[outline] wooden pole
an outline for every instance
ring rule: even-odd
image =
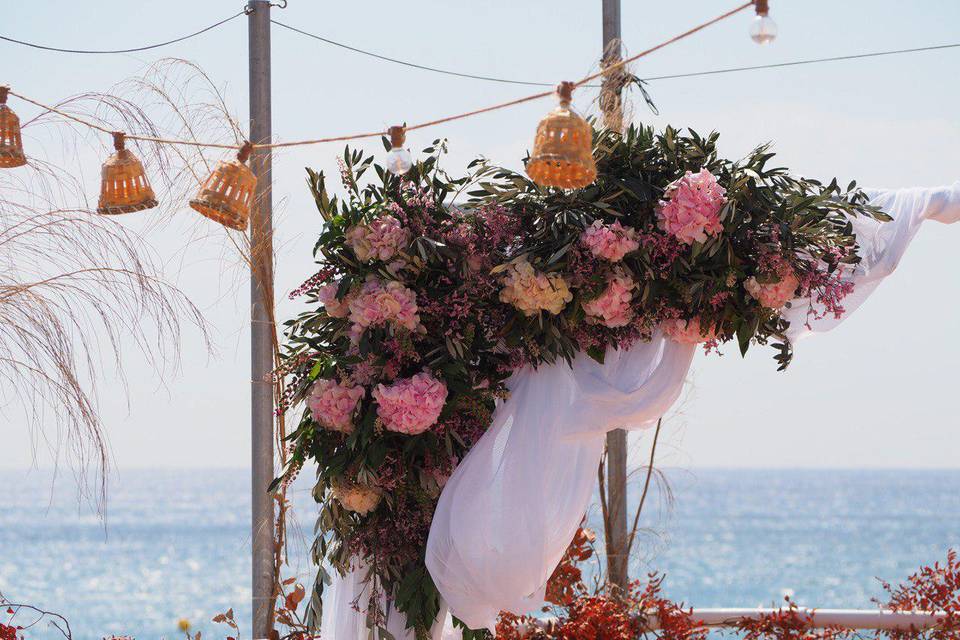
[[[626,589],[628,581],[627,526],[627,433],[623,430],[616,430],[607,434],[607,490],[608,522],[604,524],[609,528],[606,538],[609,546],[606,551],[608,578],[609,582],[622,590]],[[605,66],[620,60],[621,22],[620,0],[602,0],[603,47],[604,52],[601,65]],[[617,70],[604,77],[600,103],[605,126],[612,129],[623,130],[623,114],[621,96],[621,73]]]
[[[251,213],[250,244],[251,294],[251,390],[252,496],[252,614],[251,638],[257,639],[268,638],[273,627],[273,604],[275,583],[273,550],[274,540],[274,500],[267,490],[274,476],[273,430],[274,412],[274,399],[271,379],[274,361],[272,209],[272,158],[270,149],[256,149],[251,156],[251,167],[258,181]],[[272,136],[271,109],[271,71],[270,0],[250,0],[248,4],[250,140],[255,143],[269,142]]]
[[[607,128],[622,131],[623,125],[622,89],[624,73],[623,68],[619,67],[603,77],[600,103],[604,124]],[[600,67],[604,69],[621,60],[621,11],[620,0],[602,0],[603,6],[603,54]]]

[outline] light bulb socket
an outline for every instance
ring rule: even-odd
[[[405,126],[393,126],[388,129],[388,132],[390,139],[391,149],[397,149],[401,148],[405,142],[405,133],[406,129]]]
[[[567,107],[572,102],[572,94],[575,84],[569,81],[564,81],[559,84],[556,89],[556,95],[557,95],[561,106]]]
[[[769,13],[769,0],[754,0],[755,11],[758,16],[767,16]]]
[[[117,152],[124,149],[125,133],[117,131],[112,133],[114,148]]]
[[[238,151],[237,156],[237,161],[241,163],[246,163],[250,156],[253,150],[253,144],[249,141],[245,141]]]

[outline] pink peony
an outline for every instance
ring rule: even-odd
[[[790,268],[782,271],[781,280],[771,283],[761,283],[754,277],[748,278],[744,283],[744,289],[764,307],[772,309],[780,309],[796,297],[796,291],[800,284],[799,280]]]
[[[668,199],[660,201],[657,211],[659,227],[682,242],[689,245],[695,242],[705,242],[708,236],[713,236],[722,232],[723,228],[719,215],[722,208],[726,202],[725,189],[718,184],[715,176],[705,168],[696,174],[689,171],[682,177],[667,187],[665,195]]]
[[[639,248],[639,243],[636,238],[636,231],[630,227],[623,227],[618,220],[608,226],[597,220],[581,234],[581,241],[595,256],[611,262],[620,262],[625,255]]]
[[[374,260],[388,261],[405,249],[410,242],[411,236],[410,232],[403,227],[398,219],[392,216],[385,216],[365,225],[357,225],[347,230],[345,238],[360,260],[367,262]]]
[[[358,403],[366,393],[363,387],[341,384],[334,380],[326,379],[320,379],[315,382],[307,398],[307,403],[314,420],[327,429],[340,432],[349,433],[353,431],[352,417]]]
[[[617,271],[608,277],[606,289],[596,298],[582,303],[585,313],[596,321],[610,328],[622,327],[628,324],[635,316],[631,304],[633,296],[633,291],[637,285],[631,277],[622,271]]]
[[[329,316],[335,318],[346,318],[349,314],[349,305],[350,297],[349,295],[342,300],[336,299],[336,294],[339,287],[339,283],[329,283],[318,288],[317,292],[317,296]]]
[[[663,331],[670,339],[683,344],[695,344],[705,342],[716,342],[718,339],[718,334],[715,327],[709,327],[705,332],[701,326],[699,318],[696,317],[689,320],[679,319],[674,319],[666,320],[662,323],[661,327]]]
[[[378,416],[387,430],[413,435],[422,433],[436,423],[447,397],[447,387],[426,371],[410,378],[402,379],[388,386],[380,384],[373,390],[373,396],[378,405]]]
[[[349,303],[349,317],[352,323],[351,336],[356,341],[368,327],[391,323],[413,331],[418,330],[420,326],[420,321],[415,293],[396,281],[383,282],[375,278],[371,278],[366,281],[358,294]]]

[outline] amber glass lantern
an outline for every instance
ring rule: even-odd
[[[11,168],[26,165],[26,159],[23,149],[19,117],[6,105],[9,87],[0,86],[0,168]]]
[[[113,134],[115,153],[102,165],[102,173],[100,197],[97,211],[101,214],[110,215],[129,213],[157,207],[157,200],[147,178],[142,164],[138,158],[124,146],[125,135],[119,131]]]
[[[540,185],[571,189],[584,188],[596,179],[596,166],[592,152],[592,127],[570,107],[574,83],[564,82],[557,88],[560,105],[540,121],[537,130],[532,153],[526,167],[526,172],[534,182]]]
[[[227,227],[238,230],[246,230],[257,181],[255,174],[245,164],[253,148],[251,142],[246,142],[239,151],[235,160],[219,162],[215,169],[205,181],[194,199],[190,200],[190,206],[203,215]]]

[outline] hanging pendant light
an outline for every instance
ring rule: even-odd
[[[386,168],[392,173],[396,175],[403,175],[410,171],[413,165],[413,161],[410,152],[402,147],[405,142],[405,127],[401,126],[393,126],[388,129],[391,143],[391,148],[387,154],[386,159]]]
[[[760,45],[765,45],[774,41],[778,33],[778,29],[777,25],[773,19],[769,17],[769,4],[768,0],[754,0],[756,16],[751,25],[750,30],[750,36],[753,41]]]
[[[252,151],[253,145],[246,141],[239,151],[235,160],[227,161],[220,161],[214,170],[202,185],[195,198],[189,201],[190,206],[203,215],[225,226],[238,230],[246,230],[257,181],[251,169],[244,164]]]
[[[559,106],[542,119],[538,125],[532,153],[525,170],[532,180],[539,185],[571,189],[578,189],[589,185],[595,180],[597,172],[592,152],[592,127],[570,107],[574,85],[570,82],[562,82],[557,89]]]
[[[0,86],[0,168],[11,168],[26,165],[26,158],[23,150],[19,117],[6,105],[9,90],[8,86]]]
[[[124,146],[125,135],[121,132],[113,132],[115,153],[102,165],[102,173],[100,197],[97,211],[101,214],[110,215],[129,213],[156,207],[158,202],[145,174],[143,166],[139,159]]]

